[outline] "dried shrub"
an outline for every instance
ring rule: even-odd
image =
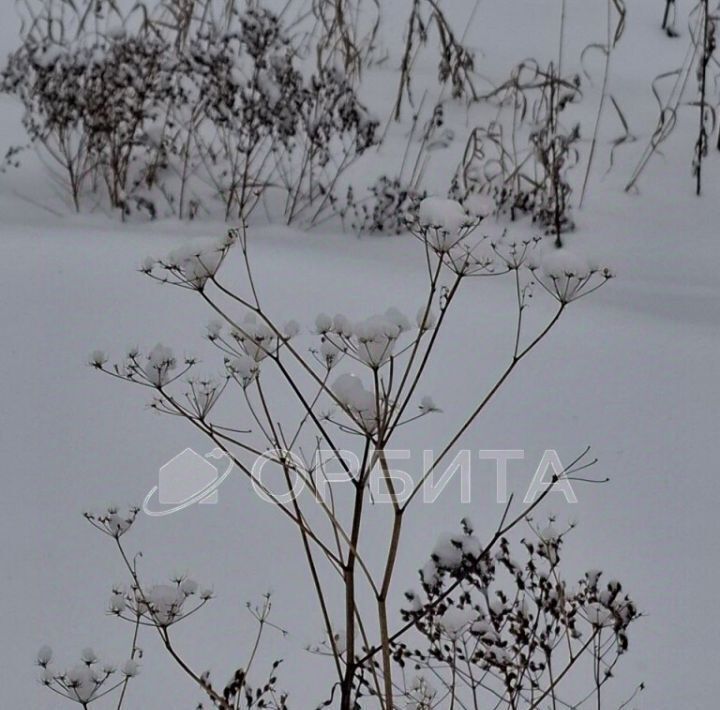
[[[225,219],[246,216],[270,187],[287,193],[285,216],[288,223],[301,217],[315,220],[332,202],[338,177],[376,138],[377,122],[368,115],[346,75],[328,66],[311,75],[303,70],[294,43],[284,28],[283,18],[250,1],[242,11],[233,3],[223,3],[221,13],[213,0],[198,0],[171,6],[164,2],[152,7],[139,3],[129,14],[121,14],[111,0],[88,0],[78,5],[62,0],[38,0],[23,28],[21,46],[11,54],[2,75],[0,89],[17,97],[24,107],[23,121],[31,142],[55,171],[76,207],[106,205],[126,215],[141,209],[150,215],[171,214],[184,218],[211,211],[213,199],[222,202]],[[16,148],[9,157],[17,163]]]

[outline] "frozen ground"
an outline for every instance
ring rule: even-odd
[[[704,198],[692,196],[689,171],[692,137],[681,131],[647,170],[639,197],[623,194],[622,186],[655,120],[648,84],[660,54],[672,69],[674,52],[683,53],[684,38],[674,45],[656,30],[659,11],[631,5],[627,35],[619,51],[613,81],[641,141],[622,153],[614,172],[601,181],[596,175],[572,243],[611,260],[619,276],[593,298],[575,305],[462,442],[472,449],[525,448],[529,459],[518,467],[518,487],[528,480],[542,450],[553,447],[568,459],[590,443],[600,462],[594,472],[612,483],[581,489],[579,506],[550,505],[563,519],[578,517],[581,526],[570,539],[569,560],[580,570],[598,565],[622,580],[648,616],[636,625],[619,680],[628,691],[642,680],[648,687],[635,706],[652,710],[711,710],[720,694],[717,672],[719,494],[717,462],[720,329],[718,154],[711,154]],[[0,177],[0,322],[3,334],[0,362],[4,392],[0,426],[4,481],[0,524],[3,613],[0,617],[0,706],[9,710],[51,710],[63,704],[38,685],[33,661],[38,646],[47,642],[68,662],[89,644],[106,657],[121,660],[127,652],[127,629],[104,613],[111,584],[123,578],[117,558],[81,518],[81,510],[107,501],[138,502],[155,482],[157,467],[188,445],[205,451],[206,443],[178,423],[144,411],[142,393],[100,377],[84,363],[96,346],[118,353],[131,344],[152,345],[159,339],[181,350],[204,352],[201,337],[208,314],[193,298],[177,290],[159,288],[134,270],[146,253],[161,254],[191,236],[221,234],[224,225],[161,223],[125,226],[101,216],[72,217],[58,204],[37,164]],[[144,563],[159,582],[173,568],[188,566],[202,583],[214,585],[219,597],[203,614],[178,628],[178,643],[193,661],[208,661],[222,678],[233,669],[251,626],[244,603],[274,589],[274,621],[290,633],[269,637],[268,657],[286,657],[280,680],[301,710],[322,699],[319,688],[325,662],[301,650],[321,637],[321,627],[295,539],[282,521],[233,478],[221,490],[218,506],[196,506],[173,517],[140,520],[128,543],[145,551]],[[358,317],[392,305],[415,313],[425,267],[410,237],[357,239],[330,227],[320,235],[260,225],[253,230],[252,251],[262,288],[275,314],[310,324],[320,310],[341,310]],[[461,416],[501,367],[512,333],[512,293],[504,283],[470,283],[448,329],[453,333],[433,370],[433,396],[447,413]],[[554,47],[554,3],[533,3],[533,13],[548,20],[537,25],[522,1],[484,1],[471,40],[485,54],[483,70],[502,77],[511,61]],[[467,509],[450,490],[437,505],[427,506],[407,536],[413,543],[399,570],[397,596],[411,581],[440,531],[454,529],[460,517],[469,513],[480,529],[491,529],[501,509],[484,496]],[[189,708],[200,698],[148,637],[142,674],[132,689],[131,708]],[[3,145],[19,141],[18,108],[0,96]],[[419,448],[451,425],[435,418],[432,428],[420,425],[411,444]],[[571,1],[569,25],[592,26],[585,4]],[[14,42],[9,18],[2,28],[2,47]],[[380,154],[392,170],[392,150]]]

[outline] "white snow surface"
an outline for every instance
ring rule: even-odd
[[[561,526],[571,517],[581,524],[566,540],[563,557],[578,579],[590,567],[621,580],[647,617],[631,628],[629,652],[620,665],[615,686],[630,692],[639,681],[648,686],[632,706],[649,710],[716,707],[720,691],[716,662],[720,478],[715,453],[720,392],[720,200],[720,155],[711,149],[706,165],[706,195],[695,198],[690,177],[693,131],[680,130],[653,159],[635,196],[622,188],[655,124],[655,104],[649,86],[658,69],[674,69],[685,50],[687,30],[674,42],[659,33],[660,3],[629,3],[628,29],[613,58],[612,86],[639,141],[619,151],[607,176],[607,150],[602,151],[568,248],[612,262],[619,276],[591,297],[571,306],[553,333],[517,372],[459,444],[472,449],[525,449],[525,461],[509,463],[509,488],[523,494],[545,449],[554,448],[568,462],[589,443],[600,462],[590,473],[611,483],[578,488],[579,504],[568,507],[560,495],[548,504]],[[137,504],[157,481],[157,469],[188,445],[205,454],[208,442],[173,418],[151,415],[141,390],[115,383],[88,367],[88,356],[114,359],[138,344],[146,354],[160,340],[179,358],[200,351],[208,368],[222,369],[203,337],[212,314],[188,291],[159,287],[136,269],[148,254],[180,253],[192,261],[196,238],[223,238],[225,224],[162,222],[125,225],[99,214],[76,216],[63,206],[38,162],[30,158],[21,170],[0,175],[0,260],[3,396],[0,424],[5,484],[0,522],[3,613],[0,617],[0,708],[54,710],[65,704],[39,684],[38,649],[59,668],[72,668],[83,648],[96,648],[100,658],[120,664],[128,657],[131,628],[106,613],[113,585],[127,581],[111,543],[82,520],[82,510],[112,501]],[[146,579],[163,579],[176,566],[188,566],[217,596],[197,615],[172,629],[189,662],[223,680],[240,666],[255,629],[244,605],[273,589],[273,622],[289,634],[268,634],[263,659],[286,658],[278,675],[295,708],[313,707],[325,698],[328,661],[303,651],[324,633],[295,532],[235,476],[219,490],[218,505],[199,505],[165,518],[140,517],[122,540],[133,550],[142,549]],[[312,233],[271,225],[251,224],[251,255],[262,296],[279,322],[297,318],[306,334],[314,330],[318,312],[345,313],[320,325],[342,329],[395,305],[400,313],[416,313],[424,292],[426,265],[422,248],[410,236],[356,238],[333,225]],[[514,290],[503,278],[470,282],[459,297],[425,384],[445,412],[418,421],[401,442],[417,451],[448,436],[502,370],[513,342]],[[469,33],[483,72],[502,78],[521,57],[552,55],[557,33],[557,2],[510,0],[484,0]],[[495,464],[474,458],[474,503],[463,506],[457,484],[410,521],[395,588],[397,610],[443,530],[458,530],[461,517],[471,515],[480,541],[493,529],[504,506],[494,503]],[[141,674],[132,681],[130,708],[192,708],[202,696],[168,659],[156,637],[145,635]],[[605,6],[569,1],[568,27],[566,58],[570,62],[589,41],[603,41]],[[19,107],[0,95],[0,122],[5,147],[23,142]],[[395,94],[390,62],[372,70],[370,108],[375,112]],[[435,150],[427,188],[438,193],[465,140],[457,134],[448,160]],[[404,138],[390,142],[368,165],[393,167],[405,145]],[[357,409],[365,387],[345,377],[339,389]],[[242,258],[232,251],[222,269],[231,283],[242,278]],[[10,18],[0,28],[0,47],[10,49],[18,39]],[[385,530],[369,528],[367,547],[384,544]],[[464,23],[474,3],[462,0],[452,13]],[[538,296],[529,313],[539,319],[551,310]],[[431,84],[437,68],[426,58],[418,68]],[[605,150],[616,134],[609,120],[600,132]],[[530,227],[489,221],[489,232]],[[251,377],[256,365],[250,361],[236,363],[242,377]],[[691,3],[678,0],[678,18],[686,15]],[[155,350],[153,357],[165,363],[171,351]],[[465,113],[456,106],[456,117],[462,127]]]

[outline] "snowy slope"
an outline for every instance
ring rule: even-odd
[[[648,685],[635,706],[652,710],[715,708],[720,687],[716,672],[719,499],[717,464],[720,329],[718,155],[710,155],[705,197],[694,198],[689,175],[693,136],[681,129],[646,172],[638,196],[621,190],[654,124],[654,104],[648,86],[658,66],[670,69],[685,45],[682,37],[673,44],[658,32],[658,3],[631,4],[627,34],[618,52],[612,81],[639,141],[618,154],[615,168],[602,181],[596,172],[572,244],[610,260],[619,276],[591,299],[576,305],[462,441],[471,449],[525,448],[528,461],[517,466],[518,488],[528,481],[543,449],[554,448],[569,459],[590,443],[600,462],[593,473],[613,479],[608,485],[583,487],[578,506],[550,505],[559,516],[580,520],[566,557],[578,572],[598,565],[623,581],[648,617],[637,624],[616,685],[629,692],[641,680]],[[128,629],[104,614],[111,585],[123,577],[109,546],[81,519],[81,510],[109,501],[138,502],[156,481],[156,468],[188,445],[205,452],[207,444],[189,429],[145,411],[142,393],[98,376],[84,363],[96,346],[118,354],[131,344],[152,345],[160,339],[181,351],[208,353],[201,337],[209,314],[195,299],[177,290],[160,288],[135,271],[144,255],[163,254],[192,236],[221,234],[225,225],[161,222],[124,226],[104,216],[71,216],[52,191],[36,160],[20,171],[0,176],[0,260],[3,396],[0,425],[5,484],[0,524],[4,611],[0,619],[0,708],[58,709],[63,704],[36,683],[35,652],[45,642],[70,663],[85,645],[118,662],[127,655]],[[274,621],[290,633],[270,635],[266,658],[286,657],[280,678],[298,709],[319,701],[326,663],[302,650],[322,637],[320,621],[295,538],[287,525],[233,478],[221,490],[218,506],[196,506],[173,517],[140,520],[128,543],[143,549],[150,578],[159,582],[171,569],[189,567],[201,583],[215,586],[219,599],[176,632],[191,661],[213,666],[221,679],[233,671],[252,625],[244,603],[274,589]],[[421,292],[425,265],[411,237],[353,237],[331,225],[312,235],[259,223],[253,230],[252,254],[265,297],[279,319],[294,317],[309,327],[320,310],[339,310],[360,318],[393,305],[414,315]],[[512,333],[513,292],[507,283],[469,283],[448,327],[451,334],[432,370],[431,394],[447,414],[415,429],[407,442],[418,450],[451,428],[502,367]],[[485,0],[468,35],[482,54],[480,70],[499,78],[522,56],[552,51],[557,31],[556,2],[533,3],[533,18],[522,0]],[[411,584],[438,535],[468,513],[489,532],[501,510],[488,494],[463,507],[454,489],[410,523],[396,594]],[[190,708],[200,697],[148,636],[142,674],[131,689],[133,708]],[[569,62],[604,16],[604,7],[569,0]],[[0,97],[3,144],[20,141],[17,106]],[[463,146],[460,135],[446,155],[436,154],[428,180],[442,183]],[[392,93],[389,69],[375,69],[373,103]],[[392,142],[375,160],[391,172],[402,149]],[[2,27],[2,47],[13,45],[10,21]],[[227,265],[230,274],[241,274],[237,254]],[[466,17],[472,3],[462,0],[457,16]],[[598,158],[604,172],[608,155],[602,150]]]

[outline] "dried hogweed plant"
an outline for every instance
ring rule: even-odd
[[[296,528],[325,632],[324,650],[335,676],[325,704],[349,710],[369,702],[384,710],[405,704],[401,646],[413,629],[434,629],[438,609],[458,600],[453,584],[443,591],[426,578],[428,599],[404,621],[395,612],[397,562],[405,552],[405,522],[443,467],[448,465],[461,437],[469,430],[518,366],[546,339],[569,305],[591,294],[613,276],[608,268],[591,266],[564,248],[542,255],[543,239],[489,239],[478,233],[490,207],[484,199],[468,199],[464,204],[441,198],[425,198],[408,223],[427,264],[427,286],[414,323],[394,307],[356,321],[343,314],[319,314],[309,335],[303,334],[295,320],[277,321],[267,310],[251,265],[249,240],[245,229],[231,230],[223,241],[187,245],[161,260],[149,259],[141,268],[150,278],[195,294],[214,315],[206,336],[219,355],[219,373],[214,377],[196,374],[196,359],[178,360],[170,349],[160,344],[148,352],[134,349],[114,366],[101,351],[93,354],[92,365],[105,374],[149,391],[155,411],[181,418],[206,435],[234,464],[237,471]],[[505,366],[457,423],[453,433],[414,477],[394,469],[392,448],[398,433],[421,418],[439,415],[439,406],[421,389],[459,292],[468,282],[505,275],[515,286],[517,309],[513,345]],[[516,505],[511,497],[496,529],[465,567],[468,586],[489,573],[489,563],[503,565],[504,539],[521,525],[556,487],[565,485],[591,464],[584,451],[571,465],[556,473],[534,500]],[[157,627],[165,642],[169,609],[183,617],[188,609],[182,579],[158,588],[141,585],[129,557],[125,562],[135,588],[117,600],[125,615]],[[534,289],[544,291],[556,305],[553,314],[538,326],[527,315]],[[548,614],[547,584],[524,568],[517,567],[513,595],[522,596],[521,584],[538,585],[538,602]],[[231,286],[221,269],[233,251],[239,252],[244,284]],[[208,686],[206,676],[194,674],[196,681],[217,707],[228,708],[222,692]],[[369,560],[367,529],[386,530],[382,549],[375,545]],[[229,419],[223,402],[232,400],[244,406],[245,416]],[[510,688],[524,695],[537,669]],[[593,602],[588,594],[575,597],[577,605]],[[538,652],[534,644],[525,651],[535,662]]]
[[[142,659],[141,632],[150,629],[156,632],[169,656],[183,673],[193,680],[206,696],[211,707],[221,710],[249,710],[253,708],[287,709],[287,695],[277,689],[277,670],[281,661],[272,662],[266,682],[256,687],[250,684],[258,651],[265,631],[274,625],[270,622],[271,597],[267,593],[259,606],[246,605],[257,623],[257,633],[250,646],[250,653],[246,665],[236,670],[225,686],[218,686],[212,681],[209,670],[194,670],[183,656],[173,637],[173,627],[199,612],[215,595],[212,589],[202,587],[186,573],[176,573],[166,582],[150,584],[142,580],[138,563],[143,553],[129,554],[122,538],[135,523],[139,508],[132,508],[123,514],[114,506],[109,506],[105,511],[85,513],[85,518],[95,528],[112,540],[128,577],[128,584],[113,586],[107,609],[109,614],[129,625],[132,631],[130,656],[118,673],[115,665],[101,663],[94,651],[88,648],[81,652],[81,662],[67,670],[57,672],[52,666],[53,653],[49,646],[44,646],[38,652],[37,663],[42,670],[40,681],[52,692],[87,709],[107,695],[116,710],[129,706],[128,683],[139,673]],[[201,702],[195,709],[204,708]]]

